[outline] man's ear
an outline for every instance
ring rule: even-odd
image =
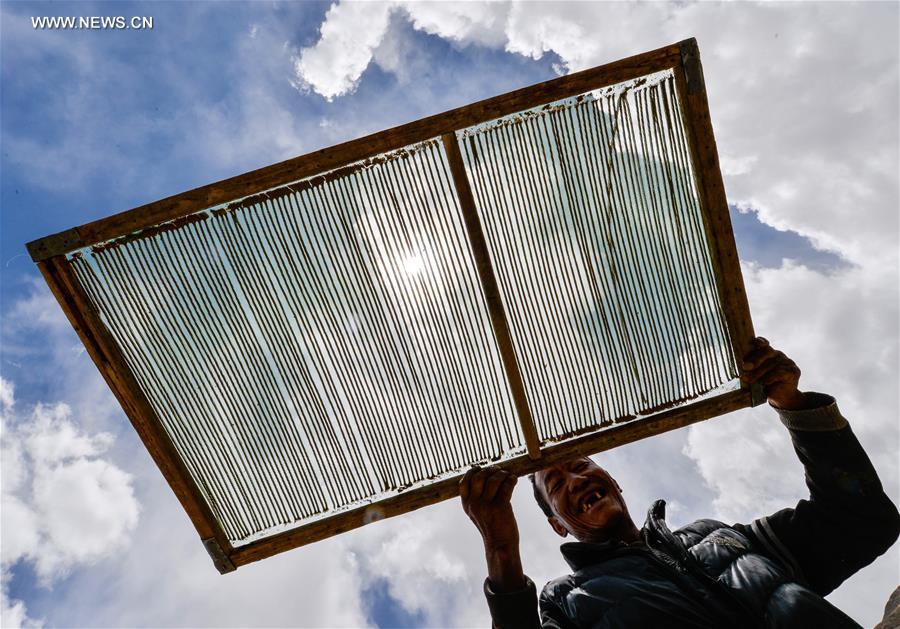
[[[548,517],[548,521],[553,529],[559,536],[564,537],[568,536],[568,531],[565,527],[559,520],[556,516]]]

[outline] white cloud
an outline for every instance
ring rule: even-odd
[[[2,512],[0,516],[0,527],[3,531],[3,537],[2,552],[0,552],[4,566],[11,565],[21,558],[27,556],[39,547],[40,539],[37,513],[16,496],[3,492]],[[4,456],[9,454],[4,450]]]
[[[302,50],[295,62],[296,73],[303,85],[309,87],[329,100],[353,91],[361,75],[370,62],[374,51],[383,38],[388,26],[393,3],[375,2],[350,2],[331,5],[320,30],[320,38],[316,46]]]
[[[3,443],[4,465],[3,500],[4,564],[7,568],[21,559],[32,561],[40,578],[48,584],[80,563],[91,563],[126,544],[130,533],[137,523],[139,507],[133,493],[130,476],[112,464],[97,457],[105,452],[112,440],[109,434],[90,436],[82,435],[74,424],[70,409],[63,404],[53,406],[37,405],[28,417],[15,419],[3,416]]]
[[[330,100],[354,92],[362,75],[373,59],[383,69],[403,77],[407,76],[406,64],[412,62],[398,49],[399,37],[390,28],[392,15],[405,16],[415,29],[459,43],[501,46],[505,41],[504,29],[510,6],[508,2],[470,3],[435,2],[374,1],[333,3],[320,27],[320,37],[316,44],[301,50],[295,60],[295,72],[300,85]]]
[[[286,626],[301,627],[366,627],[368,622],[359,596],[363,585],[358,565],[348,547],[353,534],[333,538],[299,550],[275,556],[225,575],[218,573],[178,502],[149,458],[145,455],[135,458],[134,465],[142,507],[142,519],[134,533],[135,542],[111,559],[79,573],[77,586],[60,591],[47,618],[48,624],[66,624],[74,626],[235,627]]]
[[[100,457],[112,443],[109,434],[85,435],[74,425],[70,408],[63,404],[51,406],[37,405],[28,416],[11,416],[14,401],[11,383],[0,378],[0,390],[10,392],[4,399],[4,412],[1,418],[3,474],[2,493],[2,522],[3,620],[8,627],[29,623],[24,604],[8,600],[6,589],[10,570],[20,561],[30,561],[43,584],[49,587],[55,579],[68,573],[78,566],[96,562],[126,545],[138,519],[139,506],[133,492],[130,475]]]
[[[896,375],[898,352],[896,292],[884,291],[885,285],[897,284],[897,269],[872,269],[862,266],[843,269],[826,276],[787,260],[780,269],[765,269],[744,265],[744,275],[756,329],[793,358],[802,369],[801,389],[824,391],[835,396],[879,470],[890,494],[897,495],[898,466],[896,456],[898,442]],[[711,422],[691,429],[687,453],[697,460],[705,478],[716,485],[719,495],[715,503],[720,517],[736,520],[749,517],[763,505],[765,511],[776,507],[769,500],[784,502],[784,497],[795,497],[803,491],[802,475],[789,444],[783,439],[783,429],[766,406],[740,412],[733,422]],[[722,443],[742,443],[742,447],[734,452],[720,448]],[[778,477],[794,479],[791,483],[778,482]]]
[[[36,628],[44,626],[42,621],[30,618],[22,601],[12,601],[8,598],[6,590],[6,584],[4,581],[2,590],[0,593],[0,621],[5,627],[14,628]]]
[[[37,555],[38,574],[49,574],[63,566],[90,561],[103,556],[126,542],[137,521],[139,508],[132,489],[130,476],[116,467],[104,461],[79,458],[67,464],[54,466],[36,473],[33,486],[34,506],[41,515],[46,537],[54,553],[45,548]]]
[[[112,441],[112,435],[104,433],[91,436],[80,434],[77,429],[69,420],[72,411],[65,403],[49,407],[39,404],[35,409],[30,423],[21,430],[24,437],[25,445],[33,460],[43,464],[56,464],[72,458],[94,457],[105,451]]]
[[[0,379],[0,409],[5,413],[10,411],[14,403],[14,387],[12,383],[8,381]]]
[[[510,2],[493,2],[456,3],[452,2],[405,2],[400,5],[415,29],[453,41],[465,44],[474,44],[497,47],[503,46],[506,40],[504,32],[510,9]]]
[[[438,609],[444,609],[446,601],[435,603],[442,597],[441,592],[456,592],[467,587],[468,575],[462,558],[440,545],[434,546],[435,537],[441,534],[439,523],[432,518],[419,518],[420,522],[400,521],[393,526],[382,528],[378,534],[361,534],[357,560],[370,578],[386,579],[390,585],[391,594],[408,612],[430,614],[429,623],[436,622],[435,613]]]

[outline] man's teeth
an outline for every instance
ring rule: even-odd
[[[589,495],[584,501],[582,505],[582,513],[587,512],[598,500],[602,499],[603,495],[600,491],[596,491]]]

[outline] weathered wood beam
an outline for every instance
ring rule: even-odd
[[[710,114],[697,41],[692,38],[681,43],[681,63],[675,67],[675,83],[682,109],[691,160],[693,165],[707,240],[711,254],[716,284],[740,372],[744,372],[740,360],[752,347],[752,341],[755,336],[735,242]],[[755,404],[764,402],[756,391]]]
[[[517,415],[525,439],[528,456],[535,460],[541,456],[539,439],[531,411],[509,327],[508,320],[472,191],[455,132],[441,136],[467,232],[469,242],[503,365],[508,384],[516,407]]]

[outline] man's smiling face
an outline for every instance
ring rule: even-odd
[[[580,541],[601,542],[616,540],[631,541],[636,531],[617,483],[608,473],[588,458],[579,458],[553,465],[537,472],[534,478],[536,487],[542,494],[554,514],[549,520],[555,531],[563,536],[570,534]]]

